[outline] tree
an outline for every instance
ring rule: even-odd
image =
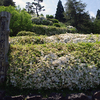
[[[61,0],[59,0],[58,3],[56,12],[55,17],[57,19],[61,22],[64,22],[65,21],[64,16],[64,8],[63,8]]]
[[[67,22],[68,23],[73,26],[76,27],[79,32],[91,33],[90,32],[90,22],[91,24],[90,15],[87,13],[89,12],[84,12],[85,10],[86,4],[81,2],[82,1],[72,0],[67,0],[67,3],[65,5],[65,15]]]
[[[33,9],[37,10],[36,11],[37,17],[39,16],[38,12],[43,11],[45,11],[45,9],[42,9],[45,7],[43,6],[39,3],[44,1],[42,0],[33,0],[37,2],[32,2],[33,6],[34,4]],[[35,6],[35,7],[34,8],[34,6]]]
[[[16,9],[15,7],[11,6],[4,7],[0,6],[0,13],[2,11],[6,11],[12,14],[10,22],[10,29],[11,33],[10,31],[10,36],[16,36],[16,34],[20,31],[24,31],[22,30],[26,31],[30,31],[32,27],[32,24],[31,15],[27,13],[24,9],[22,11],[20,8]]]
[[[96,17],[96,19],[100,19],[100,10],[98,9]]]
[[[3,6],[7,6],[12,5],[10,6],[15,6],[15,2],[12,1],[14,0],[4,0],[3,2]]]
[[[32,13],[33,15],[34,11],[32,3],[28,2],[26,2],[27,6],[26,4],[26,10],[28,13]]]
[[[94,30],[96,34],[100,34],[100,12],[99,8],[96,15],[96,19],[94,21]]]

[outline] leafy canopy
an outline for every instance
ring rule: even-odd
[[[90,21],[90,17],[87,11],[86,13],[85,10],[86,4],[81,2],[82,1],[72,0],[67,0],[67,3],[65,5],[65,17],[67,21],[68,24],[73,26],[76,27],[79,32],[88,33],[90,33],[91,32],[90,27],[91,22]]]
[[[31,15],[30,15],[23,9],[22,11],[20,8],[18,9],[12,6],[4,7],[6,6],[0,6],[0,13],[2,11],[6,11],[12,14],[12,15],[10,23],[10,29],[11,31],[10,36],[15,36],[18,32],[23,30],[30,31],[30,30],[32,27]]]

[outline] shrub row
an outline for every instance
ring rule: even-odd
[[[19,32],[18,32],[17,36],[28,36],[26,35],[30,36],[37,35],[33,32],[27,31],[21,31]]]
[[[42,25],[53,25],[52,21],[50,21],[43,17],[34,17],[36,18],[32,18],[32,22],[33,24]]]
[[[67,32],[67,28],[58,28],[54,26],[50,26],[38,25],[33,25],[33,27],[31,31],[37,33],[35,34],[44,35],[48,35],[48,36],[52,35],[59,34]]]
[[[93,88],[98,85],[100,84],[100,67],[99,69],[100,63],[100,44],[96,43],[89,43],[69,44],[63,44],[61,43],[57,44],[53,43],[51,44],[31,45],[30,46],[26,45],[11,45],[10,49],[9,58],[10,66],[8,72],[8,74],[7,83],[20,88],[25,88],[44,89],[48,89],[57,88],[55,89],[67,88],[71,89],[71,90],[75,88],[80,89],[86,89]]]

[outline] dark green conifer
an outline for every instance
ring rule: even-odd
[[[63,8],[61,0],[59,0],[58,3],[56,12],[55,17],[57,19],[61,22],[64,22],[65,18],[64,20],[64,8]]]

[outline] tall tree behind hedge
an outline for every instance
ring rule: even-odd
[[[99,8],[96,15],[96,19],[94,21],[94,28],[95,34],[100,34],[100,12]]]
[[[90,17],[87,11],[86,13],[85,10],[86,4],[81,2],[82,1],[72,0],[67,0],[67,3],[65,5],[65,15],[67,22],[68,23],[73,26],[76,27],[79,32],[90,33],[91,32],[90,27],[91,26],[90,23],[91,25]]]
[[[15,2],[12,1],[14,0],[4,0],[3,2],[3,6],[7,6],[12,5],[10,6],[15,6]]]
[[[100,19],[100,11],[99,8],[96,15],[96,19]]]
[[[65,21],[64,14],[64,10],[61,0],[59,0],[58,3],[56,12],[55,17],[57,19],[61,22],[64,22]]]

